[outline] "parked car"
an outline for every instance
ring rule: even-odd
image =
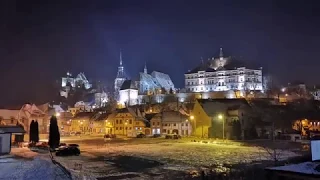
[[[75,136],[81,136],[81,132],[77,132],[76,131]]]
[[[164,137],[167,139],[181,139],[181,136],[177,134],[168,134]]]
[[[80,150],[79,145],[75,144],[70,144],[67,146],[62,146],[59,148],[58,149],[56,152],[56,156],[70,156],[74,155],[79,156],[80,154]]]
[[[153,138],[157,138],[162,136],[159,134],[155,134],[154,133]]]
[[[145,138],[146,136],[146,135],[142,133],[140,134],[139,134],[135,137],[140,138]]]
[[[61,143],[60,142],[59,147],[66,146],[68,145],[65,143]]]
[[[108,141],[117,137],[116,136],[115,134],[105,134],[104,137],[104,141]]]
[[[116,135],[114,134],[106,134],[105,133],[104,138],[116,138]]]

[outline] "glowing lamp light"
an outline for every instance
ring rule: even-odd
[[[284,92],[286,91],[286,88],[282,88],[281,91]]]
[[[221,114],[217,116],[219,117],[218,118],[221,120],[223,117]]]
[[[60,116],[60,113],[56,113],[55,116],[58,117]]]
[[[190,116],[190,119],[193,120],[194,118],[194,116]]]

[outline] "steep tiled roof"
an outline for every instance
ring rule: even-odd
[[[89,119],[93,117],[95,114],[95,112],[80,112],[76,114],[74,118],[89,118]]]
[[[137,89],[135,86],[135,85],[134,81],[130,80],[125,80],[122,85],[120,89],[120,90],[133,89]]]
[[[11,119],[13,116],[13,118],[17,118],[19,113],[20,111],[20,117],[20,118],[25,117],[23,118],[27,118],[27,116],[22,110],[21,113],[20,110],[12,110],[4,109],[0,109],[0,117],[4,119]]]
[[[162,118],[163,122],[179,122],[184,121],[189,117],[185,115],[184,115],[177,111],[166,111],[162,112]]]
[[[201,63],[200,65],[190,71],[184,74],[188,74],[197,73],[199,71],[214,72],[215,70],[211,68],[210,68],[208,63]]]
[[[239,108],[242,106],[247,107],[251,107],[245,99],[199,99],[198,101],[201,105],[204,110],[208,116],[214,116],[221,113],[226,113],[226,111],[230,108]]]

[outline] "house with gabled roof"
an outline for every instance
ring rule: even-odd
[[[114,134],[119,135],[121,135],[129,137],[135,137],[139,134],[144,134],[149,135],[151,134],[150,130],[151,129],[147,127],[148,123],[144,116],[144,113],[141,112],[139,108],[133,107],[126,107],[128,108],[117,109],[115,113],[115,116],[111,119],[110,119],[114,124]]]
[[[224,136],[229,139],[234,138],[235,134],[233,134],[233,124],[240,124],[241,131],[240,129],[241,135],[238,136],[244,137],[245,132],[250,126],[249,119],[251,107],[245,99],[198,99],[193,106],[193,108],[190,113],[190,117],[189,118],[193,128],[193,136],[212,138],[221,138]]]

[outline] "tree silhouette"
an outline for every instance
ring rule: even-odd
[[[31,143],[36,142],[33,140],[35,140],[34,136],[35,137],[34,135],[35,131],[34,133],[35,129],[34,126],[35,128],[34,124],[35,126],[35,122],[33,119],[30,124],[29,133],[29,142],[33,142]]]
[[[172,94],[173,94],[173,92],[172,88],[170,88],[169,93]]]
[[[54,116],[52,116],[50,120],[49,135],[49,145],[51,149],[54,149],[59,146],[60,142],[60,135],[58,126],[57,122],[57,118]]]
[[[37,121],[35,121],[34,126],[34,140],[35,142],[39,142],[39,126]]]

